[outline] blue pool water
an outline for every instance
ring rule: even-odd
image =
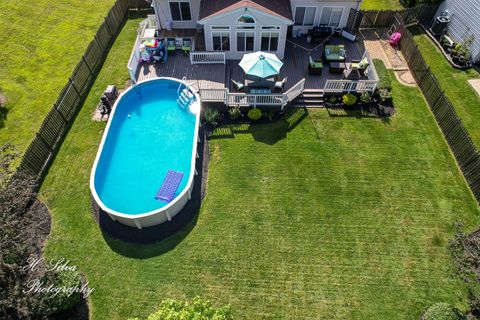
[[[176,194],[177,195],[184,190],[190,175],[196,115],[179,107],[176,101],[178,95],[177,91],[179,84],[174,81],[163,79],[140,84],[124,95],[117,105],[111,121],[110,127],[96,168],[94,182],[96,192],[102,203],[110,209],[121,213],[134,215],[149,212],[164,207],[167,203],[154,199],[169,169],[185,173]]]

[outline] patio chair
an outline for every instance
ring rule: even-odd
[[[244,90],[245,88],[244,84],[243,84],[232,79],[231,80],[232,82],[235,87],[236,91],[240,91],[239,92]]]
[[[310,55],[309,59],[308,68],[308,74],[311,75],[321,75],[323,70],[323,65],[321,60],[314,60]]]
[[[323,55],[325,62],[344,62],[346,59],[346,51],[344,45],[326,45],[324,51]]]
[[[188,54],[191,50],[191,40],[189,39],[184,39],[183,42],[182,47],[182,51]]]
[[[287,77],[283,78],[282,80],[275,82],[274,87],[275,90],[279,91],[283,91],[284,89],[285,84],[287,80]]]
[[[173,38],[168,38],[167,41],[167,50],[168,52],[172,52],[176,51],[176,46],[175,39]]]
[[[369,65],[367,57],[366,57],[361,60],[352,60],[350,67],[353,70],[359,71],[358,72],[360,76],[364,76],[365,72]]]

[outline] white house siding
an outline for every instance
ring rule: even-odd
[[[465,37],[467,35],[473,35],[475,38],[472,47],[472,54],[474,61],[480,61],[480,0],[445,0],[440,6],[437,12],[437,16],[444,11],[448,10],[452,18],[452,20],[448,27],[447,33],[457,42],[461,42]]]
[[[212,26],[230,26],[230,51],[226,53],[226,59],[241,59],[245,52],[237,52],[237,32],[236,27],[238,18],[242,16],[245,12],[244,8],[217,16],[210,17],[200,22],[204,25],[205,44],[207,51],[213,51]],[[286,38],[288,26],[293,22],[291,20],[270,15],[251,8],[248,8],[246,13],[255,19],[255,30],[240,30],[243,31],[251,31],[255,33],[254,46],[254,51],[259,51],[261,48],[261,40],[262,26],[280,26],[279,33],[278,49],[277,52],[273,52],[281,59],[283,59],[286,42]]]
[[[314,21],[313,25],[319,25],[320,23],[323,8],[328,7],[332,7],[343,8],[339,26],[341,28],[345,27],[347,23],[349,15],[351,9],[359,10],[362,0],[346,1],[336,1],[332,0],[328,1],[316,0],[291,0],[292,12],[294,18],[295,14],[296,7],[315,7],[316,9]],[[307,26],[303,26],[293,25],[293,34],[294,36],[299,32],[303,34],[307,33],[310,28],[311,30],[312,25]]]
[[[200,6],[201,0],[182,0],[179,2],[189,2],[192,19],[191,21],[172,21],[169,2],[178,2],[180,1],[158,0],[153,0],[153,5],[157,19],[160,23],[160,29],[166,29],[169,22],[172,22],[172,28],[177,29],[193,29],[197,27],[197,22],[199,15]]]

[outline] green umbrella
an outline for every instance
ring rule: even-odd
[[[246,74],[262,78],[266,78],[278,74],[283,64],[275,54],[268,53],[262,52],[254,52],[256,53],[245,54],[239,64],[240,67],[244,70]]]

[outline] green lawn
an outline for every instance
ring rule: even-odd
[[[480,147],[480,96],[474,90],[467,81],[470,79],[480,78],[480,74],[476,70],[472,69],[465,71],[455,69],[447,61],[438,48],[424,32],[418,26],[410,29],[414,35],[415,40],[425,60],[438,80],[441,86],[451,101],[463,123],[477,146]]]
[[[30,1],[0,0],[0,89],[9,98],[7,119],[3,128],[0,123],[0,145],[9,142],[14,143],[20,151],[24,151],[34,136],[48,111],[52,106],[71,73],[114,1],[110,0],[87,1],[81,0],[40,0]]]
[[[403,7],[400,2],[399,0],[364,0],[362,3],[361,9],[368,10],[396,10],[403,9]]]
[[[210,140],[211,156],[207,196],[202,205],[198,219],[190,232],[184,231],[162,242],[149,245],[135,245],[104,237],[93,219],[90,207],[89,176],[104,126],[89,119],[92,108],[106,84],[114,83],[120,86],[128,79],[126,64],[134,38],[138,21],[129,21],[114,45],[88,99],[65,141],[41,189],[41,196],[53,214],[53,229],[46,248],[46,258],[68,258],[84,272],[95,291],[89,300],[93,319],[123,319],[133,316],[144,316],[154,311],[161,300],[167,298],[189,299],[197,295],[211,299],[218,305],[231,304],[237,319],[273,318],[278,319],[416,319],[426,305],[439,301],[449,302],[466,309],[466,292],[463,283],[452,275],[446,244],[453,235],[455,222],[461,222],[470,231],[478,222],[478,209],[418,89],[404,87],[394,80],[393,89],[398,112],[389,124],[377,118],[362,118],[356,114],[344,117],[333,117],[325,110],[296,110],[277,123],[235,129],[234,139],[219,138]]]

